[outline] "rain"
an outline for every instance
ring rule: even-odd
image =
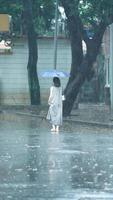
[[[39,119],[35,117],[28,117],[24,116],[22,117],[15,115],[13,120],[1,120],[0,123],[0,199],[10,200],[38,200],[46,199],[61,200],[96,200],[100,199],[109,200],[113,199],[113,133],[112,129],[103,128],[71,124],[67,122],[64,123],[59,133],[51,133],[50,128],[45,119]]]

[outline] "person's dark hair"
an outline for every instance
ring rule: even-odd
[[[54,77],[53,80],[54,86],[56,87],[60,87],[61,85],[60,79],[58,77]]]

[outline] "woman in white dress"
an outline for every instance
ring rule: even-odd
[[[47,116],[47,118],[50,122],[52,124],[52,128],[51,131],[55,131],[58,132],[59,130],[59,126],[62,125],[62,89],[61,85],[60,80],[58,77],[54,77],[53,80],[53,86],[51,86],[50,91],[50,95],[48,101],[49,106],[50,104]]]

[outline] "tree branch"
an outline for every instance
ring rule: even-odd
[[[105,21],[101,21],[98,26],[96,31],[93,37],[93,41],[94,43],[98,41],[98,43],[99,45],[102,41],[103,36],[105,31],[107,27],[107,23]]]
[[[75,14],[75,12],[77,16],[78,14],[78,8],[79,0],[76,0],[76,2],[73,0],[61,0],[61,3],[65,10],[65,13],[68,19],[73,16],[74,18]]]

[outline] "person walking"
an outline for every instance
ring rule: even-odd
[[[63,125],[62,124],[62,90],[61,83],[59,77],[54,77],[53,80],[53,86],[50,87],[50,93],[48,101],[49,107],[49,109],[47,115],[47,120],[49,120],[52,125],[52,127],[51,131],[55,131],[58,132],[59,130],[59,126]]]

